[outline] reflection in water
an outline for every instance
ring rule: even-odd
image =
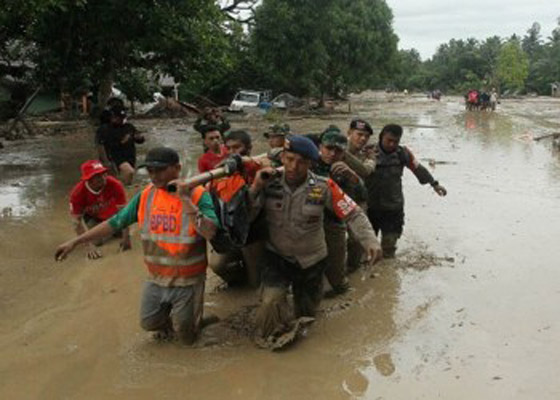
[[[3,218],[12,217],[28,217],[34,214],[38,209],[46,207],[53,200],[45,195],[51,187],[53,179],[52,175],[46,174],[29,176],[17,181],[5,182],[3,186],[0,186],[0,205],[1,215]]]

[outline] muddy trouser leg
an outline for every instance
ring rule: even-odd
[[[375,210],[371,208],[368,211],[368,216],[377,235],[380,230],[381,232],[381,244],[383,251],[384,257],[391,258],[395,256],[396,248],[396,244],[403,231],[404,219],[404,209],[388,210]]]
[[[382,232],[381,246],[383,250],[383,256],[386,258],[393,258],[395,255],[397,247],[396,244],[400,236],[399,234],[390,232]]]
[[[209,242],[207,244],[207,253],[208,265],[216,275],[217,275],[223,280],[228,283],[234,283],[244,281],[244,272],[235,261],[239,259],[239,257],[234,251],[224,254],[220,254],[214,250]]]
[[[260,274],[260,268],[259,261],[262,257],[264,252],[264,241],[256,241],[246,245],[242,250],[243,258],[245,265],[247,274],[247,278],[248,282],[251,287],[255,288],[259,287],[261,279]]]
[[[326,263],[327,265],[325,275],[329,283],[335,292],[342,292],[348,289],[348,281],[346,277],[346,226],[338,222],[338,221],[326,220],[324,224],[325,237],[328,253]]]
[[[172,300],[171,319],[173,323],[173,327],[179,341],[184,344],[189,345],[193,344],[196,339],[200,329],[203,312],[203,299],[204,295],[205,281],[201,280],[195,284],[184,287],[180,287],[170,288],[172,292]]]
[[[152,282],[145,282],[141,299],[140,322],[142,328],[147,331],[159,331],[166,332],[172,328],[171,321],[169,316],[171,311],[171,304],[165,301],[165,297],[164,288]]]
[[[314,317],[316,313],[323,295],[323,278],[322,276],[327,266],[326,258],[316,264],[305,269],[301,269],[293,283],[294,309],[295,318],[298,318],[303,316]]]
[[[276,332],[281,331],[288,325],[292,318],[287,299],[287,293],[291,280],[289,274],[284,265],[285,261],[277,255],[267,250],[265,250],[262,258],[259,263],[261,267],[262,275],[261,298],[261,303],[256,315],[256,335],[265,338],[270,336]]]
[[[142,298],[140,315],[142,328],[148,331],[160,331],[166,335],[171,331],[175,333],[180,341],[185,344],[192,344],[196,338],[199,330],[202,317],[204,286],[204,279],[200,282],[186,287],[163,287],[151,282],[146,282],[144,288]]]

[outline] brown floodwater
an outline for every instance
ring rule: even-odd
[[[450,193],[441,199],[428,187],[419,185],[412,174],[405,170],[406,226],[395,261],[384,261],[369,271],[359,271],[350,278],[354,290],[338,299],[324,300],[318,320],[308,331],[307,336],[285,351],[275,353],[257,349],[247,336],[259,293],[248,289],[223,289],[218,278],[209,273],[205,307],[222,318],[222,322],[205,330],[194,349],[156,342],[139,327],[138,314],[141,284],[145,275],[139,243],[135,236],[132,252],[119,253],[116,241],[102,247],[104,257],[96,261],[85,260],[85,249],[78,249],[63,263],[53,262],[54,247],[73,236],[68,210],[68,192],[79,177],[79,163],[94,156],[91,131],[11,143],[0,154],[0,399],[309,399],[560,399],[560,384],[555,378],[560,357],[560,245],[560,157],[548,141],[534,142],[530,138],[560,130],[560,101],[547,98],[504,100],[496,113],[466,113],[459,97],[444,97],[441,102],[377,93],[352,96],[352,113],[318,117],[285,117],[296,132],[317,132],[332,123],[345,127],[353,115],[371,120],[377,132],[386,122],[405,124],[404,140]],[[201,150],[200,139],[186,120],[139,120],[134,123],[146,132],[147,144],[139,148],[142,155],[151,145],[164,144],[180,149],[188,174]],[[235,119],[233,127],[248,127],[258,140],[255,153],[265,148],[261,133],[272,119],[256,115]],[[145,175],[137,176],[139,185],[147,180]]]

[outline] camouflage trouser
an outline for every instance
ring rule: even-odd
[[[161,286],[153,282],[145,282],[141,303],[140,317],[142,329],[149,331],[173,331],[179,340],[185,344],[191,344],[195,341],[199,331],[203,312],[203,301],[205,282],[202,280],[196,284],[183,287],[167,287]]]
[[[260,274],[258,262],[262,255],[264,248],[264,241],[257,241],[246,245],[241,251],[234,251],[224,254],[217,253],[208,242],[207,248],[208,264],[213,272],[229,284],[238,284],[248,282],[250,286],[257,288],[260,284]]]
[[[348,286],[348,281],[346,277],[346,266],[347,254],[346,235],[347,229],[345,224],[327,219],[324,224],[325,238],[328,253],[327,258],[327,267],[325,271],[325,275],[329,283],[334,290],[342,290]]]
[[[267,337],[283,329],[295,318],[305,316],[314,317],[323,295],[323,274],[326,268],[326,258],[312,266],[304,269],[299,264],[290,262],[270,251],[266,250],[262,262],[262,281],[261,304],[257,312],[256,322],[257,334],[262,337]],[[288,304],[287,296],[290,285],[292,287],[294,306],[292,313]]]

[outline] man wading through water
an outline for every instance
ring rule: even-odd
[[[144,260],[148,270],[149,276],[143,290],[140,313],[141,325],[145,330],[157,332],[156,338],[163,339],[178,338],[183,344],[193,344],[201,326],[203,311],[203,299],[207,264],[206,253],[206,240],[212,239],[216,232],[218,221],[209,194],[200,186],[190,189],[179,178],[181,166],[177,152],[169,148],[159,147],[149,150],[143,166],[147,167],[152,183],[134,196],[128,205],[107,221],[103,222],[92,229],[58,247],[55,254],[55,260],[62,261],[78,245],[101,239],[138,222],[144,251]],[[167,190],[169,184],[175,185],[176,194]]]
[[[402,187],[402,175],[405,166],[411,170],[422,185],[429,184],[438,195],[444,196],[448,193],[445,188],[439,184],[425,167],[420,164],[408,148],[399,145],[403,131],[401,126],[394,124],[389,124],[384,127],[379,135],[379,140],[373,149],[376,160],[375,172],[365,181],[368,191],[368,216],[376,232],[381,231],[381,241],[384,257],[391,258],[395,256],[396,244],[403,231],[404,219],[404,197]]]
[[[327,249],[324,230],[324,211],[328,210],[345,223],[360,241],[370,262],[375,263],[381,256],[381,250],[372,228],[366,216],[359,206],[330,179],[317,176],[309,170],[313,162],[319,159],[318,149],[309,138],[298,135],[288,136],[281,158],[284,169],[283,173],[269,167],[259,170],[250,191],[255,213],[263,209],[269,232],[261,267],[262,297],[260,306],[257,312],[256,342],[264,347],[273,342],[285,332],[293,327],[294,317],[314,317],[323,295],[323,274],[326,268]],[[287,295],[291,285],[294,301],[294,312],[290,312],[287,302]]]

